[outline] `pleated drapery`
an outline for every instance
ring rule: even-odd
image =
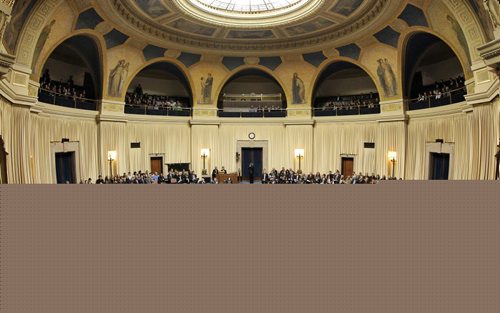
[[[141,122],[97,121],[96,116],[88,113],[75,117],[57,113],[52,114],[31,112],[29,108],[15,105],[0,96],[0,131],[7,153],[8,181],[12,183],[55,183],[51,142],[61,142],[62,137],[79,143],[80,174],[82,178],[96,178],[98,174],[109,175],[108,151],[117,150],[117,158],[114,162],[114,174],[150,169],[150,156],[163,155],[165,163],[191,163],[191,167],[200,175],[203,168],[201,149],[206,148],[211,151],[205,168],[210,171],[215,166],[223,166],[230,172],[237,172],[242,163],[235,160],[239,147],[250,141],[248,134],[255,133],[255,141],[265,142],[268,169],[284,167],[298,169],[298,161],[294,154],[294,149],[305,149],[301,165],[304,172],[326,172],[341,169],[343,155],[355,158],[354,168],[356,172],[390,175],[393,167],[387,156],[389,151],[396,151],[395,176],[407,179],[426,179],[428,164],[426,146],[440,139],[453,144],[454,153],[450,166],[452,175],[449,179],[494,179],[496,146],[500,136],[500,101],[475,106],[470,113],[458,113],[437,117],[411,117],[409,121],[371,122],[353,122],[317,121],[314,125],[306,123],[257,123],[244,122],[196,123],[190,124],[188,120]],[[136,149],[130,147],[131,142],[140,142],[140,148]],[[365,147],[365,143],[375,143],[375,148]]]

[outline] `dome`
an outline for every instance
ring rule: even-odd
[[[189,1],[196,5],[200,5],[208,10],[212,10],[226,12],[252,14],[273,11],[283,11],[292,8],[297,8],[312,0],[214,0],[191,0]]]

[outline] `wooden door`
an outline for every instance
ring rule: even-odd
[[[151,173],[159,173],[157,174],[163,173],[163,157],[151,157]]]
[[[354,158],[344,157],[342,159],[342,176],[343,174],[346,179],[348,176],[352,176],[354,172],[353,173],[354,165]]]

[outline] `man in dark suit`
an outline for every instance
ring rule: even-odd
[[[249,169],[249,176],[250,184],[253,184],[254,182],[254,167],[253,163],[250,163],[249,166],[248,171]]]
[[[262,176],[261,182],[263,183],[261,184],[268,184],[269,180],[269,175],[265,169],[264,170]]]
[[[217,179],[217,176],[219,172],[217,168],[216,166],[212,172],[212,179],[213,181],[216,177]]]

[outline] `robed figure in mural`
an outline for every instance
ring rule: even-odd
[[[299,77],[297,73],[294,73],[293,77],[292,86],[293,100],[293,104],[301,104],[305,103],[305,87],[304,83]]]
[[[129,65],[125,60],[120,60],[114,69],[111,71],[109,81],[109,95],[113,97],[119,97],[121,94],[127,76]]]
[[[387,59],[379,59],[378,61],[379,65],[377,69],[377,74],[379,78],[380,84],[382,85],[386,97],[391,97],[397,95],[397,88],[396,77],[391,65],[390,64]]]
[[[202,92],[201,93],[202,99],[202,103],[209,103],[211,102],[211,98],[213,82],[213,78],[211,73],[209,73],[206,78],[201,77],[201,88]]]

